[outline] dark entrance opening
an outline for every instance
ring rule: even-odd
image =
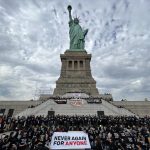
[[[104,116],[104,111],[97,111],[97,115],[100,116]]]
[[[55,111],[48,111],[48,116],[54,116],[55,115]]]

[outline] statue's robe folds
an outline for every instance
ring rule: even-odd
[[[69,23],[70,31],[69,29],[70,41],[70,47],[71,51],[73,49],[84,49],[84,37],[85,39],[84,32],[82,30],[81,26],[79,24],[75,24],[73,20],[72,19]]]

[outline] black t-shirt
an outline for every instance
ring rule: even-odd
[[[19,145],[22,146],[27,144],[27,138],[25,137],[21,137],[19,141]]]

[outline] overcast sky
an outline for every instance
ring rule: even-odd
[[[80,23],[83,28],[88,28],[89,30],[86,39],[86,49],[88,53],[92,53],[91,67],[93,76],[96,81],[100,93],[112,93],[115,100],[127,99],[128,100],[144,100],[146,97],[150,99],[150,21],[150,0],[78,0],[74,1],[60,0],[0,0],[0,100],[26,100],[34,98],[38,95],[39,89],[52,92],[55,86],[55,82],[59,77],[61,65],[60,58],[60,53],[63,53],[69,46],[68,14],[67,9],[68,4],[71,4],[73,8],[73,16],[76,17],[76,14],[80,19]]]

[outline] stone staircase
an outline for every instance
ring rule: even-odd
[[[117,106],[120,106],[131,111],[132,112],[138,115],[139,116],[143,117],[144,116],[150,116],[150,101],[114,101],[111,103]]]
[[[124,108],[119,108],[116,106],[104,100],[102,100],[102,103],[98,104],[90,104],[86,102],[88,101],[83,100],[83,104],[80,106],[75,106],[70,103],[68,99],[68,101],[67,104],[58,104],[56,103],[52,100],[48,100],[33,108],[29,108],[17,114],[16,117],[19,116],[26,116],[33,115],[38,116],[40,115],[47,116],[49,110],[50,111],[55,111],[55,114],[68,115],[97,115],[97,111],[104,111],[105,116],[106,115],[119,116],[125,116],[123,115],[130,116],[134,116],[135,114]]]

